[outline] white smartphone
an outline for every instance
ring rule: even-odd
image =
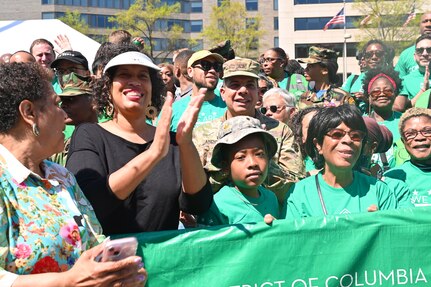
[[[132,256],[136,255],[138,244],[138,240],[134,237],[123,238],[119,239],[111,240],[105,243],[104,249],[102,255],[101,262],[113,261],[118,261],[126,258]]]

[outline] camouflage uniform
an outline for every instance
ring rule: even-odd
[[[64,85],[63,92],[57,95],[61,97],[69,97],[85,95],[92,95],[92,89],[90,88],[90,84],[91,78],[89,77],[81,76],[72,72],[72,73],[63,76],[62,78]],[[63,152],[55,154],[51,156],[50,160],[63,166],[65,166],[67,160],[67,156],[70,143],[70,138],[67,138],[65,142],[64,148]]]
[[[275,193],[280,203],[282,202],[291,185],[295,182],[305,177],[305,167],[298,150],[294,150],[293,145],[294,139],[292,131],[287,125],[276,120],[265,116],[256,109],[255,118],[261,121],[263,127],[275,137],[278,147],[276,154],[269,163],[268,176],[263,186]],[[211,159],[214,146],[217,140],[219,129],[223,122],[227,119],[226,114],[223,117],[216,119],[209,123],[204,124],[196,128],[193,133],[193,141],[198,150],[201,161],[205,169],[208,173],[210,177],[210,181],[214,192],[216,192],[229,181],[229,173],[214,167],[211,163]]]
[[[298,105],[299,109],[302,109],[312,105],[323,106],[338,106],[342,104],[349,104],[356,105],[354,98],[347,92],[334,86],[333,83],[327,83],[331,86],[325,91],[317,91],[313,89],[306,91],[301,96]],[[297,60],[301,63],[314,64],[320,63],[326,67],[331,75],[331,73],[335,75],[338,68],[337,60],[338,56],[337,52],[326,48],[313,46],[309,48],[309,55],[307,59]],[[331,81],[331,76],[329,76],[329,81]]]
[[[315,105],[316,106],[338,106],[342,104],[350,104],[355,105],[355,101],[353,97],[347,92],[339,88],[337,88],[331,85],[329,89],[325,92],[322,95],[318,96],[316,91],[310,90],[306,92],[301,95],[300,100],[298,104],[299,109],[303,109],[309,106]]]

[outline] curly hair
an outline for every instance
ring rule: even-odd
[[[113,114],[113,110],[111,110],[113,106],[111,91],[113,80],[118,67],[112,67],[105,72],[102,77],[96,80],[93,85],[93,94],[96,95],[95,99],[97,108],[99,113],[108,118],[112,118]],[[157,71],[153,69],[149,68],[149,73],[152,86],[151,105],[155,107],[160,112],[166,93],[165,86]]]
[[[50,85],[49,80],[49,76],[46,70],[37,63],[8,63],[0,65],[0,133],[4,134],[10,131],[18,122],[20,117],[19,108],[20,103],[24,100],[28,100],[32,102],[44,102],[47,98],[47,90]],[[41,109],[43,110],[44,105],[41,105]]]
[[[368,88],[369,84],[371,80],[372,79],[379,74],[383,74],[387,76],[392,79],[395,83],[397,87],[394,87],[394,95],[398,95],[402,87],[402,81],[399,76],[398,72],[394,70],[394,68],[390,66],[386,66],[379,69],[373,69],[369,70],[366,72],[362,83],[363,83],[362,87],[364,92],[364,94],[367,98],[369,97]]]
[[[363,151],[363,148],[367,140],[368,131],[360,111],[356,106],[348,105],[341,105],[337,107],[329,107],[321,109],[317,113],[312,119],[309,126],[307,138],[305,144],[305,151],[313,161],[317,169],[320,169],[324,167],[325,161],[324,157],[318,152],[313,139],[315,139],[319,145],[323,145],[324,136],[332,129],[343,123],[353,130],[359,130],[365,133],[365,136],[362,142],[361,156]]]
[[[404,139],[404,135],[403,134],[405,126],[406,121],[412,118],[419,117],[426,117],[430,119],[431,119],[431,110],[427,108],[420,108],[414,107],[405,111],[401,117],[399,123],[399,131],[402,137],[402,139]]]
[[[304,117],[308,114],[312,112],[318,112],[318,111],[323,108],[319,106],[310,106],[305,108],[298,111],[298,112],[293,115],[292,120],[292,124],[294,136],[294,141],[295,145],[299,146],[299,149],[301,153],[302,158],[305,159],[306,155],[305,146],[302,140],[303,138],[302,126],[303,126],[302,122]]]

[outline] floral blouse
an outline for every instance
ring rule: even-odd
[[[82,252],[98,244],[103,238],[101,227],[90,204],[81,191],[72,173],[59,165],[48,161],[42,162],[42,169],[45,174],[45,179],[25,168],[3,145],[0,145],[0,286],[11,286],[18,274],[32,274],[50,272],[62,272],[71,268]]]

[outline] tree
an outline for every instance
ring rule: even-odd
[[[121,12],[114,16],[109,18],[109,22],[115,22],[118,29],[123,29],[129,31],[133,36],[142,37],[146,41],[145,50],[151,57],[164,59],[174,50],[188,46],[193,45],[195,42],[181,39],[183,28],[174,21],[166,21],[171,15],[180,11],[180,3],[176,3],[172,5],[162,4],[160,0],[137,0],[128,10]],[[156,53],[156,44],[163,49]],[[185,46],[178,47],[180,44]]]
[[[393,47],[397,55],[405,48],[412,45],[412,44],[418,35],[418,29],[420,18],[420,16],[416,16],[405,28],[403,25],[407,19],[408,15],[414,10],[415,12],[419,11],[423,4],[422,0],[401,0],[393,1],[371,0],[355,0],[354,4],[354,8],[363,15],[368,15],[365,20],[362,19],[354,24],[362,31],[360,39],[362,44],[372,39],[378,39],[387,43]]]
[[[64,16],[59,18],[59,20],[76,30],[83,34],[88,35],[89,33],[89,27],[85,20],[81,18],[81,13],[77,10],[72,11],[68,10],[67,9]]]
[[[259,44],[258,39],[266,32],[259,29],[261,17],[247,18],[247,13],[244,4],[227,0],[223,0],[219,7],[215,6],[212,8],[212,12],[210,16],[210,24],[203,28],[202,37],[207,41],[209,46],[213,46],[220,42],[229,39],[236,54],[245,57],[258,56]]]

